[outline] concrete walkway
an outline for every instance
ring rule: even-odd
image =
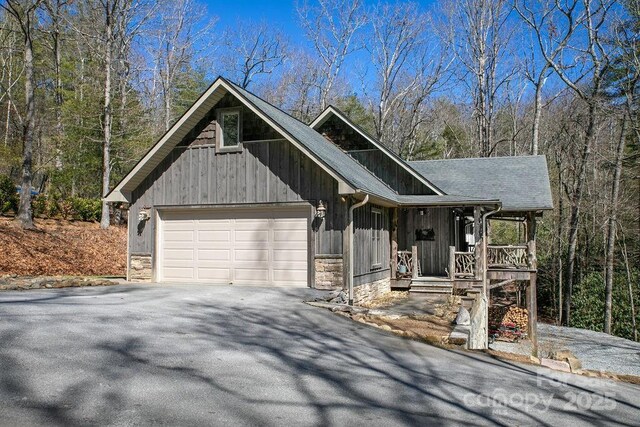
[[[98,288],[0,292],[0,425],[238,425],[355,426],[434,425],[636,425],[640,417],[640,386],[559,373],[547,369],[496,360],[478,353],[449,351],[389,334],[301,302],[310,296],[308,290],[255,287],[186,285],[182,286],[124,285]]]

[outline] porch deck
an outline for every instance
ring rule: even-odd
[[[483,273],[477,259],[477,252],[458,252],[451,246],[448,276],[426,276],[420,275],[420,269],[416,268],[407,275],[392,279],[392,288],[400,290],[408,290],[413,293],[421,293],[451,295],[455,289],[464,294],[474,295],[482,292]],[[486,277],[489,290],[516,281],[530,281],[536,270],[532,267],[528,246],[524,245],[499,246],[494,245],[488,245]],[[410,251],[402,251],[406,263],[408,254],[418,255],[415,247]],[[412,260],[407,263],[412,266]]]

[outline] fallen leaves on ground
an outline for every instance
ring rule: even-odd
[[[75,275],[98,276],[124,276],[126,272],[126,226],[112,226],[105,230],[101,229],[97,223],[70,221],[59,219],[36,219],[36,230],[24,230],[10,218],[0,218],[0,275],[34,276],[38,275],[57,276]]]
[[[408,299],[409,295],[409,291],[390,291],[379,296],[372,300],[361,303],[360,306],[367,308],[379,308],[388,307],[398,303],[399,302]]]

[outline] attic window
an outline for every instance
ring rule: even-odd
[[[242,121],[241,108],[218,109],[217,120],[218,124],[217,129],[217,145],[219,151],[235,151],[241,149],[242,133],[241,125]]]

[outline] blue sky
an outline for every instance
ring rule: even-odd
[[[224,27],[235,22],[239,19],[246,20],[259,21],[263,20],[274,24],[280,26],[283,31],[293,37],[296,37],[300,31],[297,25],[297,18],[295,8],[296,0],[266,0],[262,1],[250,0],[235,0],[230,2],[217,0],[200,0],[207,5],[209,14],[220,18],[219,25]],[[419,0],[414,2],[420,4],[426,8],[434,2],[434,0]],[[364,0],[365,4],[374,4],[378,2],[377,0]]]
[[[296,29],[295,10],[295,5],[294,0],[259,1],[251,0],[235,0],[231,2],[225,2],[217,0],[204,0],[210,15],[218,16],[220,19],[219,24],[225,26],[237,21],[237,19],[259,21],[264,20],[280,26],[285,32],[290,34]]]

